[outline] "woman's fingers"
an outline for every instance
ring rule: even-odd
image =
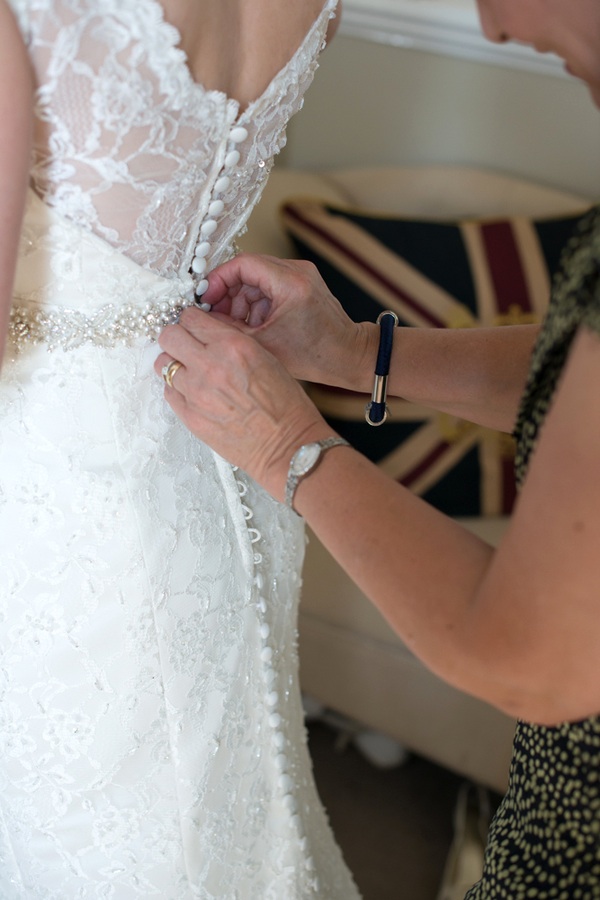
[[[216,311],[227,315],[236,320],[246,322],[253,327],[262,325],[275,309],[291,300],[296,301],[301,297],[309,295],[311,288],[310,282],[315,278],[316,270],[312,264],[296,260],[282,260],[272,257],[241,254],[214,270],[209,276],[209,287],[202,299]]]
[[[266,298],[259,298],[250,305],[246,320],[247,325],[253,328],[257,328],[264,324],[270,316],[272,308],[272,304],[270,300]]]
[[[209,274],[209,286],[202,299],[218,312],[230,316],[233,320],[246,321],[252,306],[259,302],[269,301],[270,282],[268,268],[269,264],[264,257],[267,269],[255,263],[256,257],[247,257],[242,255],[224,264]]]

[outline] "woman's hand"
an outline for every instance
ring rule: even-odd
[[[182,421],[193,433],[231,463],[238,465],[279,500],[283,500],[290,459],[297,448],[306,442],[329,436],[333,433],[297,382],[289,375],[276,359],[251,338],[242,334],[230,324],[201,311],[184,310],[178,325],[169,326],[160,334],[159,343],[164,352],[156,359],[155,370],[159,375],[173,359],[183,364],[174,373],[171,387],[165,386],[165,398]]]
[[[212,306],[213,313],[225,315],[240,331],[250,334],[282,363],[295,378],[364,390],[356,381],[358,372],[371,372],[376,353],[377,333],[373,326],[354,323],[345,313],[339,303],[330,292],[313,264],[303,261],[280,260],[275,258],[242,254],[213,271],[209,277],[209,287],[202,300]]]

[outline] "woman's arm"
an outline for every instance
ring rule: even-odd
[[[33,76],[24,44],[11,10],[4,0],[0,0],[0,121],[2,125],[0,129],[0,366],[4,349],[10,311],[18,245],[23,214],[30,163],[32,116]]]
[[[600,337],[585,331],[579,335],[544,428],[508,533],[496,551],[393,481],[354,450],[342,446],[326,452],[322,462],[298,487],[294,504],[339,563],[374,602],[414,653],[445,680],[515,716],[549,724],[600,712],[600,678],[597,671],[600,628],[600,394],[588,386],[600,382]],[[167,328],[159,341],[168,354],[158,358],[157,371],[172,357],[183,362],[165,396],[185,424],[224,457],[241,466],[280,501],[283,497],[289,459],[300,444],[332,435],[331,430],[301,390],[269,353],[212,315],[188,313],[183,316],[183,325]]]
[[[371,598],[414,652],[445,680],[492,703],[514,716],[546,723],[577,719],[600,712],[600,512],[600,395],[588,387],[600,378],[600,337],[584,330],[578,337],[542,434],[507,534],[496,552],[387,478],[357,454],[341,449],[327,454],[319,468],[298,487],[296,507],[341,565]]]
[[[295,378],[333,385],[371,394],[380,330],[374,323],[354,323],[349,319],[311,263],[241,255],[210,274],[210,288],[203,298],[244,332],[249,333],[282,362]],[[538,325],[464,329],[405,328],[396,330],[388,386],[389,393],[486,426],[509,432],[513,429]]]

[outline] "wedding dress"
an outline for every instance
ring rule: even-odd
[[[0,385],[0,896],[4,900],[70,900],[74,898],[201,900],[353,900],[359,894],[336,846],[315,790],[306,743],[298,683],[295,621],[304,546],[302,521],[191,436],[170,411],[152,364],[159,350],[151,338],[201,291],[202,274],[232,254],[232,242],[256,203],[289,119],[311,80],[335,0],[328,0],[297,52],[258,99],[242,112],[235,101],[193,82],[175,30],[165,22],[157,0],[10,0],[28,47],[37,80],[34,152],[7,350]]]

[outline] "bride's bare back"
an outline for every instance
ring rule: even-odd
[[[162,0],[166,20],[176,27],[181,35],[181,47],[186,54],[193,79],[207,88],[224,92],[227,96],[238,101],[242,110],[262,93],[277,73],[293,55],[323,8],[324,0],[304,0],[298,3],[291,3],[287,0]],[[339,12],[328,33],[329,38],[339,18]]]

